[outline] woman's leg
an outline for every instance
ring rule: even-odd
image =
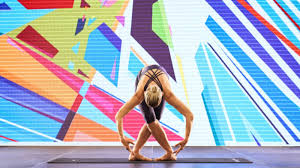
[[[145,157],[144,156],[140,154],[140,151],[144,145],[151,135],[151,133],[148,128],[147,125],[148,124],[144,124],[139,133],[138,137],[131,154],[130,153],[129,160],[141,160],[152,161],[152,159]]]
[[[145,123],[141,129],[139,133],[138,137],[133,149],[132,153],[129,157],[129,160],[149,160],[149,158],[147,158],[141,155],[140,152],[140,151],[144,145],[151,135],[151,133],[146,123]],[[143,114],[146,121],[147,122],[152,119],[155,118],[155,114],[153,110],[154,109],[149,108],[145,102],[144,100],[139,106],[140,109]],[[152,160],[151,158],[150,160]]]
[[[139,133],[137,140],[133,149],[134,154],[135,153],[139,153],[141,149],[144,145],[151,135],[151,133],[148,128],[147,125],[148,124],[144,124]]]
[[[173,153],[173,151],[169,143],[165,132],[158,121],[159,121],[162,115],[163,110],[165,105],[165,101],[163,97],[161,104],[158,107],[154,108],[154,110],[156,117],[157,121],[156,119],[153,123],[148,124],[148,126],[150,129],[152,134],[161,146],[166,152],[166,154],[155,160],[176,160],[176,156]]]
[[[134,152],[136,152],[138,157],[140,153],[137,153],[141,148],[150,136],[152,134],[161,146],[166,152],[166,154],[162,157],[158,159],[160,160],[176,160],[176,156],[174,154],[173,156],[173,151],[169,143],[168,142],[167,137],[163,129],[156,118],[156,114],[158,115],[159,119],[160,119],[164,104],[161,104],[157,109],[156,107],[154,112],[154,108],[148,107],[144,100],[139,106],[140,109],[143,114],[145,119],[147,123],[148,131],[152,133],[149,135],[146,128],[144,127],[143,126],[138,137],[137,147],[134,147]],[[160,110],[162,110],[161,111],[157,111]]]

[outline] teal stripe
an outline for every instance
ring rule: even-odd
[[[295,35],[281,19],[268,3],[268,2],[264,0],[261,0],[257,1],[259,4],[265,11],[270,17],[277,26],[288,39],[299,48],[300,48],[300,42],[296,37]]]
[[[244,124],[243,119],[241,116],[241,113],[245,118],[251,125],[263,140],[265,142],[274,142],[276,141],[281,142],[281,140],[273,129],[265,119],[246,94],[242,90],[237,83],[225,69],[223,65],[219,61],[209,48],[206,45],[206,50],[212,66],[217,83],[219,87],[220,93],[222,97],[229,119],[237,141],[240,142],[246,142],[253,141],[253,137],[249,135],[248,131],[252,129],[247,127],[249,126]]]
[[[6,123],[1,121],[0,122],[0,135],[10,138],[19,142],[53,142],[53,140],[49,139],[39,135],[33,133],[23,129],[17,127]],[[13,142],[15,141],[7,140],[5,139],[0,137],[0,141],[9,142]]]
[[[11,122],[22,126],[36,131],[42,133],[51,137],[55,138],[62,125],[62,123],[60,123],[47,117],[23,107],[16,104],[0,97],[0,118],[7,120]],[[26,136],[24,133],[24,137],[26,137],[27,133]]]
[[[214,84],[207,61],[206,60],[202,46],[200,44],[199,48],[196,54],[195,58],[200,74],[204,89],[202,93],[202,96],[205,107],[212,131],[215,141],[216,145],[225,145],[224,141],[232,141],[232,138],[224,115],[224,111],[223,110],[216,91],[216,87]]]
[[[296,16],[289,7],[285,4],[283,0],[277,0],[277,1],[280,5],[292,18],[299,26],[300,22],[299,17]]]
[[[299,12],[300,10],[300,4],[298,0],[291,0],[291,3],[295,4],[294,5],[298,10]]]

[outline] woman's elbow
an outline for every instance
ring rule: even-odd
[[[193,113],[189,113],[186,117],[186,119],[190,119],[188,120],[192,121],[194,120],[194,116]]]
[[[116,114],[115,117],[115,121],[117,122],[121,120],[122,118],[122,116],[121,118],[119,114]]]

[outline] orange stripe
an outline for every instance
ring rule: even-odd
[[[93,78],[96,73],[96,69],[95,68],[91,68],[91,69],[88,75],[89,78],[87,80],[88,83],[92,83],[91,82]]]
[[[0,37],[0,76],[1,76],[13,82],[46,98],[71,110],[71,108],[78,94],[71,88],[55,75],[42,65],[30,55],[26,51],[23,52],[14,47],[7,42],[8,36],[4,35]]]
[[[77,113],[76,113],[72,122],[64,139],[64,141],[73,141],[77,131],[79,131],[90,136],[91,137],[98,139],[100,141],[105,141],[109,142],[114,141],[119,141],[119,134],[114,131],[108,128],[107,128],[100,124],[81,115]],[[84,141],[84,140],[85,139],[81,140]]]
[[[125,10],[128,5],[129,1],[127,1],[129,0],[125,1],[119,14],[119,16],[122,16],[123,15]],[[117,19],[114,23],[112,30],[115,31],[117,27],[118,23]]]
[[[147,61],[144,61],[140,55],[131,47],[132,52],[141,60],[145,67],[146,66],[149,65],[145,62]]]
[[[282,34],[274,27],[268,22],[252,8],[245,0],[236,0],[245,8],[254,16],[262,23],[271,31],[278,37],[287,45],[300,56],[300,49],[296,46]]]

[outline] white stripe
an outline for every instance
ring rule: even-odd
[[[300,35],[299,31],[296,27],[290,20],[281,10],[277,5],[273,3],[269,3],[270,5],[281,18],[293,33],[298,40],[300,39]],[[300,63],[300,58],[298,54],[282,41],[280,40],[281,42],[285,47],[298,63],[299,65]]]
[[[272,8],[286,25],[291,31],[298,40],[300,39],[300,35],[299,31],[292,21],[286,16],[282,10],[278,7],[274,1],[267,0],[269,4]],[[277,30],[279,30],[278,28]],[[283,32],[282,34],[284,34]]]
[[[300,39],[300,35],[298,30],[294,25],[293,23],[289,21],[289,20],[282,12],[276,4],[272,3],[273,1],[270,3],[269,4],[274,11],[279,15],[282,20],[298,40]],[[284,34],[277,26],[269,16],[265,12],[260,6],[257,2],[258,1],[248,1],[253,8],[259,13],[271,24],[279,31],[283,34]],[[281,42],[289,52],[300,65],[300,59],[299,55],[288,46],[282,41],[279,39]]]
[[[254,8],[256,12],[260,14],[260,15],[264,17],[264,19],[265,19],[271,24],[278,30],[282,33],[283,33],[275,23],[269,15],[265,11],[257,2],[258,1],[248,1],[249,4]]]
[[[248,56],[251,56],[251,58],[256,64],[278,87],[286,96],[299,106],[300,106],[300,100],[290,89],[272,70],[248,45],[248,44],[243,41],[239,36],[239,35],[232,31],[231,27],[228,26],[228,24],[220,20],[221,25],[225,28],[224,30],[231,33],[228,33],[232,38],[243,50]],[[250,22],[238,9],[232,2],[228,1],[226,1],[228,6],[230,6],[233,8],[232,11],[236,16],[240,16],[239,19],[242,23],[261,45],[266,51],[275,61],[281,68],[285,73],[294,83],[298,88],[299,90],[300,86],[300,80],[298,77],[291,69],[282,59],[278,54],[272,47],[256,29]]]
[[[231,135],[233,141],[236,142],[235,136],[233,131],[232,128],[231,123],[230,123],[227,111],[227,109],[225,108],[223,100],[218,86],[214,73],[209,59],[208,56],[205,45],[202,42],[202,47],[204,51],[208,67],[209,67],[210,72],[213,79],[214,84],[216,88],[216,93],[217,91],[218,96],[222,109],[224,113],[225,118],[229,129],[229,131]]]
[[[282,21],[289,29],[292,33],[297,39],[298,41],[300,38],[299,31],[297,29],[293,24],[293,23],[289,21],[289,20],[282,12],[273,1],[270,3],[268,3],[269,5],[276,13],[280,18]],[[280,31],[280,33],[284,34],[275,23],[264,10],[257,2],[258,1],[248,1],[251,6],[266,20],[279,31]],[[267,1],[269,0],[265,0]]]
[[[219,56],[221,56],[225,63],[229,66],[231,70],[241,83],[247,90],[247,91],[252,97],[272,122],[284,137],[290,144],[294,144],[296,142],[295,141],[289,133],[265,103],[247,81],[234,66],[227,56],[223,56],[222,54]],[[259,86],[252,78],[235,59],[230,53],[217,38],[216,38],[212,32],[211,33],[207,27],[208,32],[211,34],[211,39],[208,41],[212,44],[216,44],[213,46],[218,46],[214,48],[218,53],[224,53],[222,52],[225,51],[226,53],[234,63],[241,71],[245,76],[252,84],[258,91],[270,104],[275,110],[278,114],[282,114],[282,113],[278,108]],[[291,125],[289,120],[285,120],[285,124]],[[297,129],[292,127],[290,128],[294,131],[297,131]],[[220,47],[222,47],[223,51],[219,48]]]
[[[295,143],[295,141],[289,133],[276,117],[273,113],[252,87],[242,75],[234,66],[230,60],[231,59],[234,63],[241,71],[245,76],[265,99],[273,106],[273,109],[275,105],[277,107],[272,101],[252,78],[244,69],[239,63],[223,45],[210,30],[206,27],[205,26],[210,37],[208,40],[211,44],[216,44],[214,45],[218,47],[213,48],[219,53],[223,53],[224,50],[230,58],[230,59],[226,56],[220,55],[225,62],[230,68],[231,70],[238,79],[247,90],[248,92],[259,105],[268,117],[276,127],[280,131],[282,135],[286,135],[284,138],[290,143]],[[226,33],[229,34],[228,32],[232,33],[234,37],[231,39],[234,41],[238,44],[236,40],[240,39],[232,30],[223,19],[215,10],[209,7],[211,17],[214,18]],[[278,108],[274,110],[276,111],[276,112],[281,111]],[[219,49],[220,46],[223,50]],[[240,85],[241,90],[243,90]]]
[[[0,118],[0,121],[2,121],[6,123],[14,126],[25,130],[38,135],[42,136],[46,138],[60,142],[62,142],[62,141],[57,139],[44,134],[28,128],[22,126],[11,122],[4,119]]]
[[[285,4],[289,7],[296,16],[298,16],[298,19],[300,15],[300,11],[295,7],[297,6],[293,6],[295,5],[290,1],[292,0],[283,0]]]

